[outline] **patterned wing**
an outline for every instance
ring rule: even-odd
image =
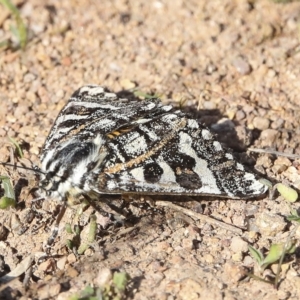
[[[134,123],[140,123],[134,129],[113,138],[107,142],[108,154],[103,167],[97,178],[93,178],[92,182],[98,182],[97,190],[101,193],[133,193],[156,194],[217,195],[236,198],[248,198],[257,196],[265,193],[267,188],[256,179],[254,174],[246,172],[243,166],[235,161],[232,155],[224,150],[219,142],[215,140],[209,130],[195,120],[190,118],[180,111],[169,113],[162,113],[154,118],[145,118]]]
[[[74,92],[68,102],[59,114],[43,146],[41,160],[44,159],[48,152],[60,145],[74,139],[78,139],[83,142],[94,138],[98,135],[105,135],[119,129],[121,127],[132,122],[136,119],[142,119],[144,114],[152,117],[159,113],[171,110],[173,106],[162,106],[159,99],[154,99],[143,101],[120,98],[115,94],[100,86],[94,85],[89,85],[81,88]]]

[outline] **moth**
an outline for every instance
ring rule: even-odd
[[[116,94],[98,85],[86,85],[75,91],[65,106],[60,112],[49,133],[41,152],[41,176],[40,187],[45,197],[55,198],[65,202],[70,198],[77,198],[82,195],[94,199],[109,194],[186,195],[192,196],[205,195],[212,195],[237,199],[258,197],[267,191],[267,187],[252,173],[245,170],[244,166],[235,160],[230,152],[223,148],[209,129],[187,114],[168,105],[163,105],[159,99],[138,100],[130,97],[126,98],[120,94]]]

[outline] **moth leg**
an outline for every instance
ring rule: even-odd
[[[63,204],[60,209],[59,213],[52,228],[51,234],[47,241],[43,246],[45,252],[47,253],[49,250],[51,246],[54,242],[58,234],[59,226],[60,222],[62,219],[65,213],[67,206],[66,202],[63,202]]]
[[[128,216],[128,212],[123,209],[121,205],[121,207],[119,207],[112,203],[113,200],[120,199],[120,195],[109,196],[105,196],[108,198],[101,198],[100,202],[99,199],[96,200],[89,195],[85,195],[85,198],[94,209],[103,215],[109,218],[115,225],[119,224],[124,225],[124,218],[126,219]],[[107,212],[101,205],[97,205],[99,203],[107,205],[108,210],[111,210],[116,213]]]

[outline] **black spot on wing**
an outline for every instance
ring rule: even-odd
[[[160,180],[162,173],[163,175],[163,170],[158,164],[154,163],[148,163],[144,168],[144,177],[147,182],[154,183],[158,182]]]
[[[195,173],[190,171],[188,172],[183,171],[181,174],[176,174],[176,182],[182,187],[186,189],[192,189],[190,190],[197,189],[198,189],[202,187],[202,182],[198,175]]]
[[[196,163],[196,162],[194,158],[189,156],[182,153],[179,153],[177,149],[170,149],[170,151],[166,152],[163,154],[165,161],[169,164],[171,168],[175,171],[177,167],[179,167],[183,169],[191,169],[191,170],[195,167]]]

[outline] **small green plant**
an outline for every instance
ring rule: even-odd
[[[8,208],[12,206],[13,208],[16,204],[16,199],[14,189],[12,185],[9,177],[5,176],[0,176],[1,183],[4,190],[4,196],[0,198],[0,209],[4,209]]]
[[[297,210],[292,209],[291,211],[291,215],[287,216],[287,220],[292,221],[296,221],[294,222],[300,223],[300,217],[297,211]]]
[[[285,200],[292,203],[296,201],[298,199],[298,195],[297,191],[290,187],[281,183],[279,183],[274,186],[274,190],[276,188],[282,197],[284,197]]]
[[[129,278],[128,274],[124,272],[115,272],[111,280],[102,287],[94,287],[88,286],[82,291],[78,294],[72,296],[68,300],[95,300],[99,299],[106,300],[120,300],[125,299],[125,294],[127,283],[128,285]]]
[[[18,142],[14,139],[10,137],[8,137],[11,143],[15,148],[16,153],[18,157],[23,158],[24,156],[21,148]]]
[[[139,90],[135,90],[133,94],[134,94],[134,96],[145,99],[151,99],[160,98],[160,95],[156,94],[153,95],[149,94],[146,93]]]
[[[95,240],[97,231],[97,226],[96,219],[97,219],[96,215],[91,215],[90,218],[90,225],[87,240],[85,243],[80,244],[80,245],[77,252],[78,252],[79,255],[83,254],[90,246]]]
[[[252,278],[272,284],[277,288],[279,280],[281,268],[282,263],[286,254],[293,254],[296,249],[296,241],[288,239],[288,240],[284,245],[283,243],[277,244],[272,244],[270,248],[269,252],[265,257],[260,250],[256,249],[249,244],[249,250],[251,255],[258,264],[260,273],[261,273],[268,267],[279,260],[279,262],[276,276],[274,281],[266,280],[260,277],[256,276],[252,274],[247,274]]]
[[[76,225],[72,228],[71,224],[69,223],[66,224],[65,229],[68,234],[72,234],[74,238],[66,240],[66,244],[69,249],[73,250],[74,248],[77,249],[77,253],[80,255],[84,254],[84,253],[96,239],[97,229],[97,219],[96,215],[91,215],[90,218],[89,226],[86,239],[84,236],[81,240],[80,234],[86,234],[85,230],[81,231],[78,225]]]
[[[27,30],[23,21],[20,15],[20,13],[16,6],[9,0],[0,0],[0,3],[10,11],[14,17],[16,22],[16,27],[11,26],[11,30],[12,34],[16,36],[18,41],[19,41],[19,46],[24,50],[26,46],[27,42]],[[3,42],[2,41],[1,46],[8,46],[10,42]]]

